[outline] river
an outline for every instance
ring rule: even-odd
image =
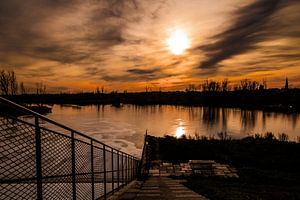
[[[300,135],[300,114],[288,114],[258,111],[259,110],[244,110],[232,108],[219,108],[195,107],[159,105],[151,106],[137,106],[128,104],[120,107],[116,107],[109,105],[71,106],[73,105],[54,105],[51,113],[46,116],[82,132],[123,151],[139,156],[142,148],[144,135],[147,129],[149,135],[160,136],[168,135],[180,137],[182,135],[191,136],[200,135],[198,136],[217,137],[217,132],[227,132],[233,138],[241,138],[251,134],[260,133],[273,132],[277,137],[279,133],[284,133],[288,134],[290,140],[296,140]]]

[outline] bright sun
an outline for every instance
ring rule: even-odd
[[[189,47],[189,43],[187,35],[182,30],[179,29],[175,30],[167,41],[168,47],[172,54],[179,55],[183,53],[185,49],[187,49]]]

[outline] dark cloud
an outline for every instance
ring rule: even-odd
[[[128,74],[120,75],[106,75],[102,76],[102,79],[108,81],[124,82],[141,81],[150,81],[162,78],[164,78],[172,76],[173,75],[162,72],[160,67],[154,67],[156,68],[149,69],[145,69],[133,68],[126,71],[127,73]]]
[[[263,56],[265,57],[263,58],[272,58],[283,59],[287,61],[296,60],[300,61],[300,54],[298,53],[293,53],[287,54],[284,52],[281,53],[268,55]]]
[[[123,43],[127,39],[122,35],[127,25],[127,21],[133,17],[137,20],[138,7],[138,3],[134,0],[129,1],[125,0],[31,0],[24,1],[14,0],[8,1],[0,1],[0,61],[4,60],[7,52],[17,55],[23,55],[35,58],[39,58],[56,61],[62,63],[74,63],[82,62],[89,59],[91,63],[99,60],[99,55],[105,52],[107,53],[111,47]],[[82,15],[81,18],[76,19],[76,14]],[[70,12],[74,15],[71,19]]]
[[[218,72],[216,65],[215,67],[211,68],[204,68],[199,71],[196,73],[198,76],[205,77],[211,77],[217,74]]]
[[[135,68],[127,70],[127,72],[132,74],[139,75],[150,75],[160,71],[161,69],[158,67],[151,69],[141,69]]]
[[[199,66],[200,68],[205,69],[217,68],[219,63],[234,56],[247,52],[256,48],[258,43],[265,41],[273,37],[278,33],[278,36],[300,36],[294,33],[299,31],[299,27],[295,28],[299,22],[293,23],[293,31],[283,30],[276,32],[278,29],[274,23],[274,14],[278,11],[297,1],[289,0],[284,1],[282,0],[255,0],[255,1],[235,12],[233,16],[233,23],[227,29],[211,38],[215,41],[214,43],[198,47],[201,50],[206,54],[206,58]],[[292,25],[286,22],[285,21],[285,26]]]

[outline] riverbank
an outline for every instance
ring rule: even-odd
[[[17,116],[27,115],[28,113],[25,112],[8,106],[0,103],[0,115],[4,115]],[[44,115],[48,114],[52,112],[52,108],[48,106],[44,105],[23,105],[24,107],[40,114]]]
[[[184,92],[180,91],[174,92],[152,92],[120,93],[116,92],[108,93],[89,93],[67,94],[49,94],[37,95],[31,94],[23,95],[7,96],[5,97],[20,103],[33,103],[56,104],[73,104],[80,105],[103,104],[110,104],[119,106],[121,104],[148,105],[173,105],[196,106],[200,106],[232,108],[237,108],[255,110],[261,110],[273,112],[296,113],[300,113],[300,89],[281,90],[279,89],[269,89],[267,90],[241,91],[207,92]]]
[[[299,173],[300,163],[299,157],[300,151],[300,144],[295,142],[280,141],[271,134],[266,135],[258,137],[249,137],[239,140],[226,139],[220,140],[203,138],[199,140],[182,138],[178,139],[171,137],[154,137],[150,136],[148,141],[151,160],[162,160],[167,162],[178,163],[194,159],[199,160],[212,160],[235,167],[240,178],[205,177],[195,176],[190,177],[185,185],[197,192],[204,195],[210,199],[300,199],[300,171]]]

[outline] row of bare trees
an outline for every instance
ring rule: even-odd
[[[262,90],[267,88],[267,85],[265,80],[264,79],[261,83],[256,81],[253,81],[249,79],[244,79],[242,80],[238,83],[234,85],[230,85],[228,79],[223,79],[222,81],[218,81],[210,80],[207,79],[201,84],[197,87],[197,86],[193,84],[189,84],[186,89],[187,92],[202,91],[207,91],[212,92],[219,91],[223,91],[223,92],[232,90],[236,91],[241,90],[251,91],[256,90]]]
[[[26,85],[22,82],[18,83],[17,79],[16,74],[13,70],[10,71],[0,70],[0,94],[4,95],[8,95],[25,94],[29,93],[29,89],[24,86]],[[46,85],[41,82],[40,83],[36,83],[36,90],[35,88],[36,94],[46,94]]]

